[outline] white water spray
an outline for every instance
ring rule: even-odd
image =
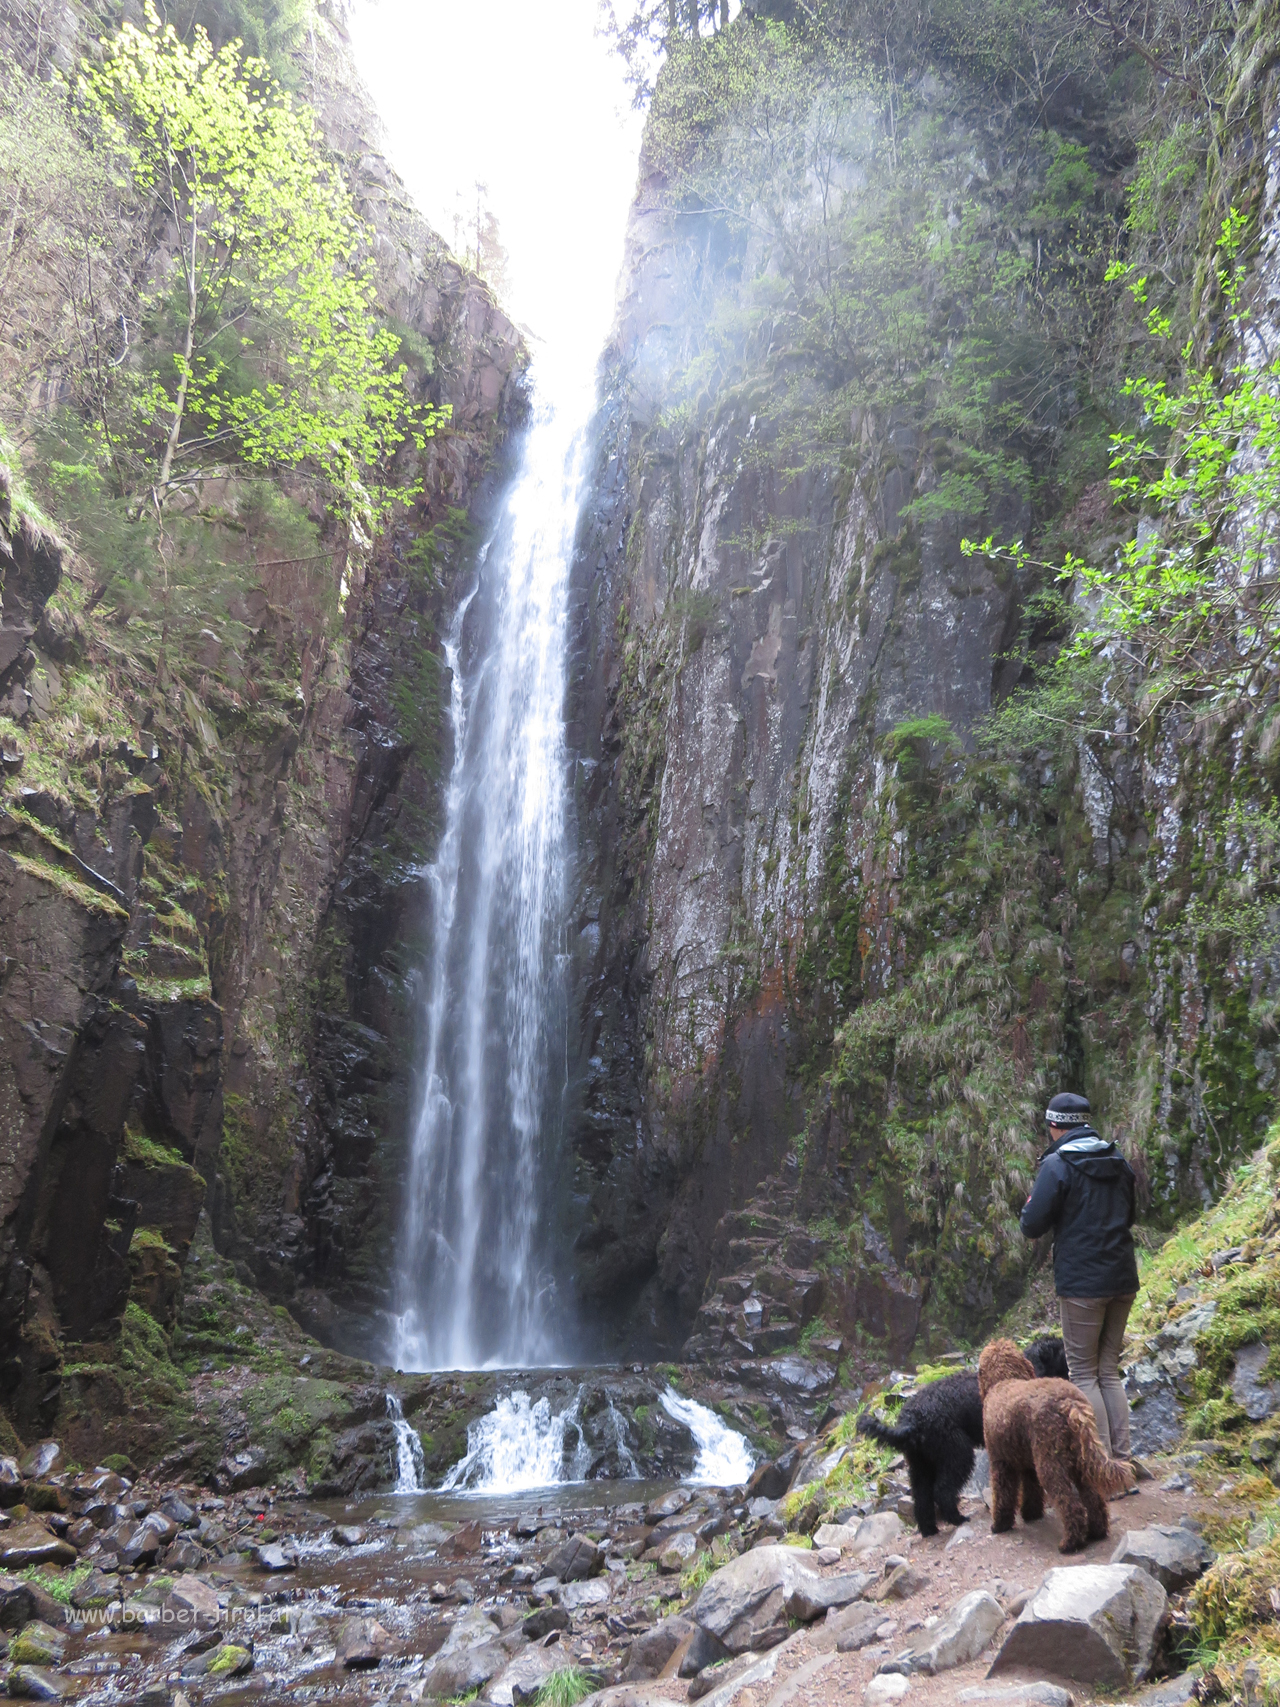
[[[553,1413],[547,1397],[532,1401],[528,1392],[516,1391],[500,1399],[495,1410],[468,1427],[468,1452],[447,1475],[441,1489],[483,1493],[511,1493],[585,1479],[590,1454],[578,1426],[580,1392],[563,1412]]]
[[[754,1459],[750,1445],[744,1436],[728,1427],[716,1413],[694,1400],[682,1398],[668,1387],[661,1396],[662,1408],[674,1419],[686,1425],[693,1434],[697,1448],[697,1455],[690,1481],[716,1487],[738,1486],[748,1481],[754,1468]]]
[[[416,1370],[544,1365],[557,1359],[547,1241],[547,1186],[556,1166],[564,1089],[566,1004],[562,942],[565,884],[566,757],[563,726],[569,572],[584,472],[582,433],[594,396],[590,364],[583,351],[576,369],[539,373],[534,413],[517,472],[480,561],[475,585],[460,604],[446,640],[454,757],[444,801],[444,829],[435,861],[427,870],[433,950],[427,975],[421,1100],[411,1145],[391,1353],[396,1367]]]
[[[424,1484],[425,1459],[420,1439],[417,1433],[404,1417],[400,1399],[390,1391],[386,1396],[386,1409],[395,1431],[397,1480],[392,1491],[396,1493],[410,1493],[422,1491]]]

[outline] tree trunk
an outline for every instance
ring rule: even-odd
[[[188,293],[188,310],[182,366],[174,407],[174,411],[155,489],[157,508],[163,504],[163,494],[169,480],[174,456],[180,436],[190,375],[197,315],[197,299],[195,265],[197,229],[193,221],[190,265],[187,273]]]

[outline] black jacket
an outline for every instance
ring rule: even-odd
[[[1135,1177],[1128,1163],[1112,1143],[1105,1142],[1089,1127],[1081,1127],[1053,1146],[1041,1161],[1034,1187],[1021,1213],[1020,1224],[1023,1235],[1035,1240],[1051,1229],[1054,1233],[1054,1280],[1058,1296],[1070,1298],[1107,1298],[1137,1293],[1139,1283],[1131,1229],[1135,1216]]]

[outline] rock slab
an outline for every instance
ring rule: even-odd
[[[1004,1622],[1005,1615],[997,1600],[985,1591],[974,1591],[957,1602],[931,1629],[922,1632],[919,1642],[882,1663],[878,1669],[879,1674],[903,1674],[920,1673],[931,1676],[976,1659]]]
[[[1104,1688],[1124,1688],[1145,1676],[1154,1657],[1157,1631],[1168,1601],[1164,1588],[1143,1570],[1132,1564],[1064,1566],[1050,1571],[1013,1626],[987,1676],[1024,1667]]]
[[[1215,1554],[1198,1534],[1185,1528],[1168,1526],[1150,1526],[1124,1535],[1112,1555],[1111,1563],[1115,1565],[1134,1564],[1156,1579],[1168,1593],[1184,1589],[1198,1579],[1213,1561]]]
[[[769,1545],[752,1549],[715,1573],[704,1586],[688,1614],[698,1626],[717,1638],[731,1655],[774,1645],[788,1634],[784,1602],[796,1589],[816,1587],[822,1580],[818,1567],[807,1552],[793,1547]]]

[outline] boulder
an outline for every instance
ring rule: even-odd
[[[18,1665],[9,1674],[7,1684],[8,1695],[13,1698],[41,1701],[57,1701],[75,1693],[76,1687],[72,1680],[59,1677],[56,1673],[34,1666]]]
[[[179,1527],[195,1526],[199,1521],[197,1512],[177,1495],[170,1492],[161,1500],[159,1510]]]
[[[219,1625],[221,1615],[217,1592],[204,1580],[192,1574],[183,1574],[173,1582],[162,1608],[164,1624],[174,1624],[179,1634],[196,1629],[213,1629]]]
[[[875,1639],[886,1617],[879,1607],[861,1601],[828,1618],[825,1629],[835,1634],[837,1653],[857,1652]]]
[[[344,1620],[339,1630],[336,1646],[336,1658],[347,1670],[362,1670],[375,1668],[391,1647],[393,1641],[385,1628],[373,1618],[353,1617]]]
[[[640,1636],[632,1643],[623,1673],[623,1680],[629,1682],[657,1677],[670,1660],[678,1648],[696,1629],[691,1620],[677,1614],[662,1620]],[[528,1634],[528,1620],[524,1628]]]
[[[697,1537],[689,1531],[683,1531],[670,1536],[661,1550],[657,1561],[659,1570],[665,1574],[679,1574],[697,1553]]]
[[[603,1567],[604,1553],[585,1535],[573,1534],[556,1547],[546,1561],[546,1573],[565,1583],[586,1579],[594,1575]]]
[[[591,1609],[607,1606],[611,1600],[612,1590],[608,1580],[589,1580],[566,1583],[560,1590],[558,1596],[561,1607],[571,1615]]]
[[[493,1678],[482,1694],[482,1701],[494,1707],[523,1707],[534,1699],[546,1680],[553,1672],[570,1665],[569,1657],[558,1648],[532,1647],[520,1653]]]
[[[21,1628],[33,1619],[40,1619],[55,1626],[63,1621],[63,1609],[57,1601],[35,1583],[10,1575],[0,1574],[0,1629],[13,1631]]]
[[[696,1624],[678,1668],[678,1676],[683,1679],[692,1679],[707,1668],[728,1657],[728,1651],[722,1642],[709,1631]]]
[[[482,1689],[508,1665],[510,1655],[499,1641],[490,1642],[441,1655],[428,1665],[423,1675],[424,1693],[433,1697],[448,1699],[473,1693]]]
[[[297,1570],[298,1564],[298,1556],[292,1548],[277,1542],[254,1547],[254,1561],[259,1569],[273,1573]]]
[[[163,1562],[166,1570],[180,1573],[198,1570],[209,1562],[209,1554],[190,1535],[182,1535],[164,1551]]]
[[[1155,1654],[1157,1631],[1168,1600],[1164,1589],[1155,1579],[1133,1564],[1063,1566],[1050,1571],[1011,1629],[987,1676],[994,1676],[1014,1668],[1031,1668],[1103,1688],[1125,1688],[1146,1675]]]
[[[882,1663],[878,1669],[882,1673],[922,1673],[929,1676],[971,1662],[981,1653],[1004,1622],[1005,1616],[996,1598],[985,1591],[975,1591],[961,1598],[932,1628],[920,1632],[916,1644]]]
[[[523,1635],[531,1641],[541,1641],[554,1630],[564,1631],[570,1629],[571,1621],[568,1613],[559,1606],[547,1606],[537,1609],[526,1618],[521,1625]]]
[[[1215,1558],[1214,1552],[1195,1531],[1173,1526],[1150,1526],[1124,1535],[1110,1558],[1113,1565],[1135,1565],[1153,1577],[1169,1592],[1181,1590],[1199,1578]]]
[[[12,1457],[0,1456],[0,1506],[8,1506],[16,1504],[21,1500],[23,1480],[18,1462]]]
[[[71,1604],[78,1610],[101,1610],[119,1598],[120,1591],[116,1577],[94,1569],[87,1577],[83,1578],[71,1592]]]
[[[913,1568],[910,1564],[904,1562],[896,1565],[880,1580],[866,1590],[865,1598],[872,1603],[894,1600],[905,1600],[928,1586],[929,1580],[926,1574]]]
[[[688,1614],[701,1627],[716,1637],[730,1654],[771,1647],[788,1635],[785,1602],[793,1591],[802,1587],[812,1588],[823,1579],[809,1552],[793,1547],[770,1545],[754,1548],[722,1568],[705,1584]]]
[[[1235,1354],[1235,1366],[1231,1384],[1233,1394],[1252,1422],[1260,1422],[1273,1413],[1280,1399],[1273,1382],[1261,1380],[1262,1371],[1270,1356],[1270,1350],[1265,1344],[1256,1343],[1240,1347]]]
[[[66,1461],[60,1444],[50,1439],[38,1443],[30,1448],[21,1459],[19,1467],[21,1476],[28,1480],[38,1480],[58,1473],[66,1469]]]
[[[363,1544],[366,1538],[366,1532],[358,1525],[337,1525],[332,1533],[332,1539],[335,1544],[344,1547],[355,1547]]]
[[[683,1488],[675,1488],[648,1505],[645,1509],[644,1516],[647,1524],[656,1525],[664,1519],[674,1516],[685,1509],[692,1503],[695,1496],[690,1490]]]
[[[227,1679],[244,1675],[252,1671],[254,1663],[253,1653],[250,1649],[228,1640],[212,1652],[205,1668],[205,1676],[218,1679]]]
[[[889,1546],[900,1539],[903,1532],[903,1524],[895,1511],[886,1511],[873,1514],[860,1520],[857,1524],[823,1524],[814,1532],[813,1541],[816,1548],[837,1547],[843,1552],[859,1553]]]
[[[868,1573],[857,1572],[831,1577],[814,1576],[796,1584],[785,1597],[784,1608],[787,1616],[803,1623],[809,1623],[833,1609],[843,1608],[859,1598],[874,1580]]]
[[[7,1572],[38,1564],[71,1565],[77,1558],[76,1549],[68,1542],[54,1535],[42,1525],[34,1522],[22,1522],[0,1534],[0,1568]]]
[[[29,1622],[10,1640],[9,1657],[14,1663],[38,1666],[51,1666],[60,1664],[66,1652],[68,1638],[66,1632],[36,1618]]]
[[[800,1462],[801,1454],[798,1447],[793,1448],[776,1460],[765,1462],[757,1466],[747,1485],[746,1492],[748,1499],[763,1498],[773,1502],[780,1499],[788,1492]]]

